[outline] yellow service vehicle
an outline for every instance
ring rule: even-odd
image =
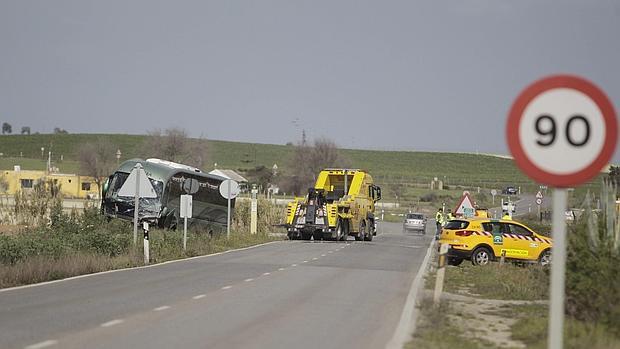
[[[499,258],[503,255],[508,260],[538,262],[543,265],[551,263],[551,255],[552,239],[548,237],[537,234],[525,225],[512,220],[498,220],[483,218],[472,218],[470,219],[456,219],[448,222],[442,231],[439,242],[443,244],[449,244],[448,261],[449,265],[458,265],[465,259],[470,260],[475,265],[486,265],[491,261]]]
[[[309,189],[308,194],[305,198],[297,198],[287,206],[286,225],[289,239],[294,240],[301,239],[306,240],[315,239],[336,240],[345,241],[349,235],[354,236],[356,240],[371,241],[376,234],[375,221],[375,204],[381,197],[381,189],[373,183],[372,176],[363,170],[353,169],[325,169],[319,173],[314,187]]]

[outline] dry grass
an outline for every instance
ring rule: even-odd
[[[140,257],[134,254],[129,254],[112,258],[101,255],[85,253],[76,253],[55,258],[48,256],[36,256],[30,257],[24,261],[13,265],[6,265],[0,264],[0,288],[4,288],[47,281],[61,279],[79,275],[87,274],[116,269],[140,265]]]

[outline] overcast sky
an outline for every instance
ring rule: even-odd
[[[547,1],[543,0],[321,1],[84,1],[0,1],[0,121],[8,121],[16,132],[23,126],[47,133],[57,126],[74,133],[144,133],[150,129],[177,126],[187,129],[191,135],[214,139],[281,144],[299,140],[303,128],[311,138],[324,136],[333,139],[342,147],[361,148],[507,153],[504,132],[507,111],[520,90],[536,79],[552,73],[573,73],[588,78],[606,91],[616,108],[620,108],[620,0]]]

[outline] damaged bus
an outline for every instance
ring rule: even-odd
[[[160,159],[133,159],[124,162],[107,180],[104,186],[101,209],[103,214],[111,218],[119,218],[127,220],[133,220],[134,212],[134,197],[119,196],[118,192],[137,163],[141,164],[147,176],[157,195],[157,198],[140,198],[139,215],[142,220],[147,220],[162,228],[176,229],[182,221],[180,217],[180,196],[186,194],[192,195],[192,218],[188,219],[188,226],[196,226],[211,233],[219,233],[225,230],[227,221],[227,200],[220,195],[219,186],[226,178],[205,173],[197,168]],[[231,208],[234,207],[235,199],[231,203]]]

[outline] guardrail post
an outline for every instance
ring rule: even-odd
[[[441,244],[440,247],[438,262],[438,267],[436,275],[435,289],[434,294],[433,300],[435,306],[438,306],[440,302],[441,292],[442,294],[445,275],[446,256],[449,248],[449,244]]]

